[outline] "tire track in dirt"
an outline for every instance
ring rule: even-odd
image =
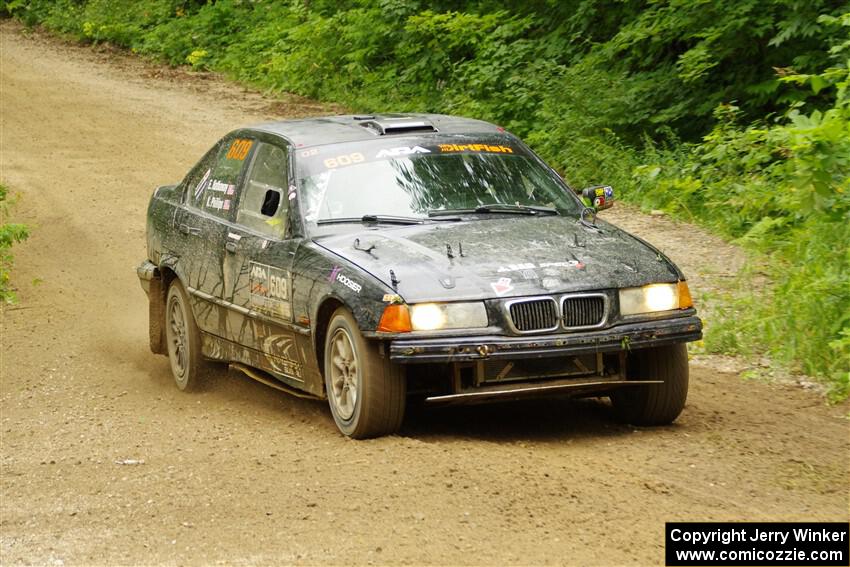
[[[233,373],[216,377],[201,395],[184,395],[173,388],[166,360],[147,351],[146,303],[133,269],[144,256],[144,214],[152,187],[178,179],[221,134],[246,122],[328,112],[328,108],[300,99],[272,101],[213,77],[162,69],[113,52],[99,53],[26,33],[6,20],[0,24],[0,178],[23,197],[15,215],[35,228],[31,239],[15,250],[21,305],[3,311],[0,371],[0,488],[0,562],[4,564],[248,563],[662,564],[665,520],[848,520],[848,409],[826,407],[817,395],[788,386],[749,382],[707,366],[692,367],[690,401],[676,426],[641,430],[611,423],[605,403],[554,400],[428,411],[397,436],[355,443],[338,435],[325,405],[288,397]],[[712,251],[718,244],[693,227],[660,221],[623,209],[613,220],[658,243],[688,271],[723,272]],[[125,459],[145,460],[136,466],[115,464]]]

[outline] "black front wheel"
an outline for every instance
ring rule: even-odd
[[[399,369],[378,351],[377,345],[364,339],[351,313],[344,308],[340,308],[332,315],[327,332],[324,353],[324,376],[328,400],[336,425],[343,434],[358,439],[382,436],[396,432],[401,425],[404,413],[406,385]]]
[[[686,345],[683,343],[666,346],[637,350],[629,353],[627,361],[627,377],[632,380],[661,380],[659,384],[627,386],[612,392],[611,399],[615,415],[619,420],[636,425],[663,425],[672,423],[681,413],[687,398],[689,379],[689,370]]]

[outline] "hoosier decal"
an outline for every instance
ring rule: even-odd
[[[362,285],[352,280],[342,273],[342,268],[336,265],[331,271],[328,277],[328,282],[330,283],[337,282],[359,294],[362,289]]]
[[[261,313],[291,321],[291,306],[289,294],[289,273],[279,268],[251,261],[249,279],[251,308]]]

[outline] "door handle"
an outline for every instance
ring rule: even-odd
[[[233,233],[228,233],[225,245],[226,250],[231,253],[235,253],[238,247],[238,245],[242,237],[241,235]]]
[[[192,227],[184,223],[180,223],[178,227],[180,232],[186,235],[194,235],[196,236],[200,234],[200,229],[196,227]]]

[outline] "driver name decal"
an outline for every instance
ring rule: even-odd
[[[289,273],[279,268],[251,261],[249,277],[250,299],[250,307],[255,311],[291,321],[291,305],[289,299]]]
[[[209,187],[209,191],[223,193],[227,195],[233,195],[235,192],[235,184],[231,184],[215,179],[211,183]]]
[[[231,199],[222,199],[214,195],[208,195],[205,203],[205,207],[209,209],[220,211],[228,211],[231,206]]]

